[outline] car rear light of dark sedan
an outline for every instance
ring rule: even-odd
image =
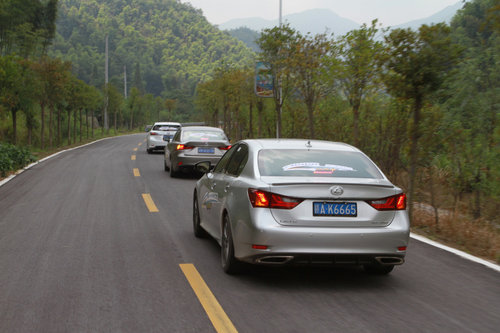
[[[176,150],[185,150],[192,149],[195,147],[191,146],[187,146],[183,144],[178,144],[176,148]]]
[[[284,196],[269,192],[255,189],[248,189],[249,198],[251,203],[254,208],[264,208],[287,209],[291,209],[295,207],[301,203],[304,199],[300,199]]]
[[[381,199],[367,201],[367,203],[373,207],[374,208],[380,211],[389,210],[405,210],[406,208],[406,195],[403,193],[397,195]]]
[[[217,148],[220,150],[228,150],[233,146],[229,145],[227,146],[223,146]]]

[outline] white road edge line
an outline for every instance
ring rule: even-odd
[[[101,141],[113,138],[116,138],[114,137],[106,137],[108,138],[103,138],[83,145],[63,150],[48,156],[29,165],[20,170],[1,181],[0,182],[0,187],[2,186],[11,180],[18,175],[27,170],[38,164],[43,162],[60,154],[65,152],[81,148]]]
[[[410,232],[410,237],[417,240],[433,246],[444,250],[452,253],[461,257],[469,260],[486,266],[500,273],[500,266],[494,263],[474,256],[462,251],[439,243],[422,236]]]
[[[452,253],[466,259],[486,266],[500,273],[500,265],[491,262],[474,256],[467,253],[439,243],[431,240],[423,236],[418,235],[410,232],[410,237],[417,240]],[[115,137],[109,137],[98,140],[76,147],[64,150],[51,155],[44,158],[25,167],[25,168],[18,171],[14,174],[6,178],[0,182],[0,186],[2,186],[11,180],[19,174],[44,161],[54,157],[62,153],[83,147],[104,140],[113,138]]]

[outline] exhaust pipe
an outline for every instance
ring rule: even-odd
[[[404,259],[399,257],[375,257],[376,261],[382,265],[400,265],[404,263]]]
[[[261,264],[285,264],[294,259],[294,257],[292,256],[265,256],[267,257],[262,257],[255,260],[256,263]]]

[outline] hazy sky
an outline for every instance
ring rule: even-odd
[[[441,10],[462,0],[282,0],[283,6],[283,15],[291,14],[314,8],[327,8],[339,15],[352,20],[360,24],[369,23],[376,18],[384,25],[396,25],[410,21],[427,17]],[[279,0],[182,0],[182,2],[189,2],[196,8],[200,8],[211,24],[221,24],[236,18],[260,17],[267,19],[277,19],[279,15]]]

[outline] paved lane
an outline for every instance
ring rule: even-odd
[[[58,156],[28,170],[0,188],[0,332],[207,332],[214,331],[201,306],[195,297],[178,265],[184,262],[172,241],[172,235],[159,216],[148,212],[141,196],[147,189],[140,179],[133,176],[131,153],[144,136],[130,136],[106,140]]]
[[[411,241],[406,263],[385,277],[370,276],[357,269],[279,268],[258,267],[238,276],[226,276],[220,267],[218,246],[213,240],[193,238],[191,223],[191,203],[195,177],[171,178],[163,170],[161,154],[148,155],[141,144],[144,134],[106,140],[60,155],[25,172],[0,188],[0,332],[21,332],[214,332],[215,328],[180,268],[179,264],[193,264],[237,330],[243,332],[496,332],[500,326],[500,286],[497,272],[417,241]],[[149,193],[159,212],[150,213],[142,196]]]

